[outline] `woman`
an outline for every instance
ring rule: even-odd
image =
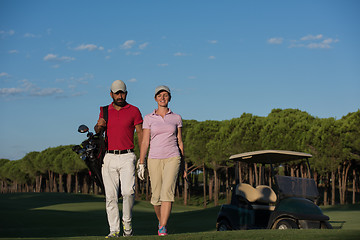
[[[152,192],[151,203],[154,207],[156,215],[159,221],[158,232],[158,236],[164,236],[168,234],[166,227],[174,199],[174,193],[181,160],[181,156],[184,156],[184,149],[181,135],[182,131],[182,120],[180,115],[174,113],[167,107],[171,99],[170,89],[166,86],[160,86],[155,89],[155,100],[159,107],[144,117],[143,126],[143,140],[141,146],[139,165],[139,178],[143,180],[145,159],[146,154],[150,145],[148,160],[148,168],[151,184]]]

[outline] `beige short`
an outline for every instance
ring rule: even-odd
[[[161,204],[161,202],[174,202],[174,196],[177,178],[179,170],[181,157],[180,156],[174,157],[163,159],[148,159],[148,169],[150,178],[152,193],[151,204],[156,206]]]

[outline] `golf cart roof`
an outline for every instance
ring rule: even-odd
[[[229,160],[239,161],[248,163],[252,163],[273,164],[282,163],[301,159],[308,158],[312,157],[312,155],[307,153],[298,152],[281,150],[259,150],[261,151],[256,151],[237,154],[230,156]]]

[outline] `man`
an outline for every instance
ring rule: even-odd
[[[119,237],[120,229],[120,219],[118,205],[119,187],[121,188],[121,192],[123,199],[123,207],[122,212],[123,236],[132,236],[133,232],[131,223],[132,215],[132,208],[134,203],[135,175],[135,167],[136,157],[134,153],[134,130],[136,130],[140,147],[142,139],[142,117],[138,108],[126,102],[127,92],[125,83],[121,80],[117,80],[112,83],[111,88],[110,95],[114,101],[108,107],[107,123],[105,120],[103,108],[100,108],[99,120],[94,128],[96,133],[106,131],[107,150],[103,161],[102,170],[103,181],[105,186],[106,204],[106,209],[110,232],[106,238]]]

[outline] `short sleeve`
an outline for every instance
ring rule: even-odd
[[[179,118],[178,122],[177,127],[180,128],[183,126],[182,121],[182,119],[180,115],[179,114]]]
[[[150,119],[148,115],[147,114],[144,118],[143,125],[143,129],[150,129],[151,128],[150,123]]]
[[[134,126],[138,125],[139,124],[143,123],[143,121],[141,113],[139,109],[135,107],[136,109],[134,119]]]

